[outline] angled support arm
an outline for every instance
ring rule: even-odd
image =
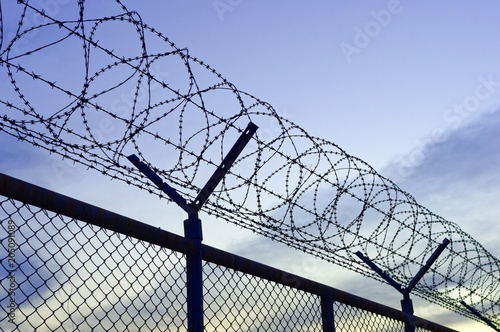
[[[399,292],[404,293],[404,290],[402,286],[391,278],[391,277],[384,272],[374,263],[367,257],[363,255],[359,250],[358,252],[354,253],[373,270],[380,276],[385,280],[392,286],[398,290]]]
[[[443,252],[445,248],[450,242],[447,238],[445,238],[440,246],[438,247],[427,261],[426,263],[419,271],[410,282],[406,290],[409,294],[410,293],[416,285],[437,259],[442,252]]]
[[[460,301],[461,304],[466,307],[469,311],[480,319],[493,329],[496,331],[500,331],[492,322],[483,316],[475,309],[467,304],[463,301]]]

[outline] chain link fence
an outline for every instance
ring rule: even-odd
[[[185,257],[193,250],[188,239],[6,176],[0,175],[0,223],[1,244],[0,331],[188,331]],[[328,331],[322,311],[324,294],[333,298],[334,331],[404,331],[406,315],[398,311],[237,256],[203,245],[203,291],[205,331]],[[416,317],[417,331],[452,331],[452,330]]]
[[[316,331],[322,331],[321,319],[320,300],[318,296],[267,280],[211,263],[205,263],[204,268],[205,307],[206,327],[208,331]]]
[[[114,232],[9,199],[1,201],[2,225],[13,225],[10,233],[3,227],[2,234],[11,234],[15,240],[14,252],[15,268],[8,267],[2,259],[2,309],[7,309],[11,299],[15,300],[15,310],[2,315],[0,326],[1,331],[17,330],[22,331],[141,331],[179,331],[186,325],[185,300],[183,289],[185,281],[183,254]],[[13,294],[7,292],[12,280],[15,285]],[[12,278],[6,278],[9,272]]]

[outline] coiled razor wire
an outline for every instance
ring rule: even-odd
[[[415,289],[419,296],[470,317],[476,318],[458,302],[463,300],[499,326],[500,261],[455,224],[429,211],[391,181],[378,174],[370,165],[344,151],[334,143],[312,136],[290,121],[278,115],[271,105],[237,88],[207,64],[177,46],[167,36],[144,23],[137,12],[129,10],[119,1],[105,2],[105,15],[83,1],[65,3],[65,10],[45,10],[28,1],[18,1],[17,5],[11,4],[11,12],[0,14],[0,69],[2,77],[0,130],[18,139],[160,196],[168,198],[131,165],[125,157],[134,153],[185,197],[192,201],[250,120],[261,127],[204,207],[205,212],[362,274],[382,280],[352,254],[358,250],[366,254],[392,278],[403,285],[408,283],[445,237],[452,241]],[[16,24],[7,24],[15,16]]]

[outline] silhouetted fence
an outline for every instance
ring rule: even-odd
[[[86,331],[188,331],[186,281],[191,277],[186,274],[186,256],[195,250],[193,243],[188,239],[111,212],[4,175],[0,174],[0,210],[2,257],[0,299],[1,304],[0,331]],[[409,316],[400,311],[202,244],[203,270],[203,306],[205,331],[403,331]],[[453,331],[415,316],[417,331]]]
[[[456,224],[428,210],[395,183],[377,172],[373,167],[332,142],[315,136],[281,115],[268,103],[237,87],[214,68],[189,52],[188,48],[180,48],[165,34],[142,20],[140,13],[119,1],[105,1],[106,10],[90,1],[18,1],[3,2],[0,11],[0,77],[4,84],[0,90],[0,135],[7,135],[95,171],[165,198],[166,193],[129,162],[133,155],[189,203],[185,209],[208,213],[249,230],[379,281],[391,279],[404,296],[412,293],[467,317],[483,320],[492,326],[499,325],[500,261]],[[222,159],[237,136],[242,134],[250,122],[261,128],[229,169]],[[204,204],[196,202],[206,185],[213,186],[207,176],[222,167],[225,172],[224,179]],[[191,283],[195,290],[198,326],[203,317],[201,281]],[[201,246],[191,240],[196,250],[195,264],[186,263],[186,268],[194,267],[197,271],[196,281],[202,279]],[[445,239],[450,242],[434,264],[427,264],[428,259]],[[383,277],[357,257],[365,257],[391,275]],[[68,170],[66,162],[57,166],[62,176]],[[417,286],[415,277],[428,266]],[[404,307],[411,313],[409,302]]]

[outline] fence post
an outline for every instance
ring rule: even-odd
[[[415,327],[416,329],[415,323],[414,310],[412,301],[409,296],[409,293],[404,293],[403,296],[404,297],[401,301],[401,305],[402,311],[406,313],[407,315],[407,321],[405,321],[405,332],[415,332]]]
[[[322,324],[323,330],[323,332],[335,332],[334,318],[334,314],[333,305],[334,303],[332,294],[330,292],[327,294],[323,294],[321,297]]]
[[[186,270],[187,308],[188,332],[202,332],[204,328],[203,296],[202,255],[202,230],[201,221],[195,213],[192,213],[184,222],[184,227],[185,237],[191,240],[196,246],[195,251],[186,255]]]
[[[444,240],[433,253],[426,263],[417,273],[406,288],[405,288],[380,269],[377,265],[359,251],[355,253],[358,257],[380,276],[401,293],[403,294],[403,299],[401,302],[402,311],[408,315],[408,319],[405,323],[405,332],[415,332],[415,321],[413,305],[409,295],[412,290],[436,260],[450,242],[446,237]]]
[[[258,128],[256,125],[250,122],[235,143],[203,188],[200,191],[192,203],[188,203],[175,189],[166,183],[152,170],[135,155],[131,155],[126,158],[174,201],[179,206],[188,213],[188,218],[184,222],[184,227],[185,237],[192,241],[196,248],[192,253],[186,255],[186,268],[187,310],[188,332],[204,332],[203,293],[202,241],[203,239],[201,221],[198,217],[198,212],[220,182],[224,177]]]

